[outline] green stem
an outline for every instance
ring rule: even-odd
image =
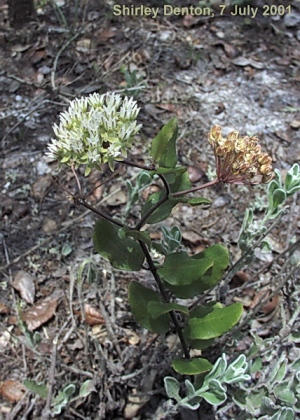
[[[157,269],[153,261],[149,251],[145,243],[139,240],[140,245],[145,256],[151,272],[156,282],[158,288],[163,299],[164,303],[169,303],[169,300],[161,279],[157,271]],[[186,342],[181,328],[178,322],[177,317],[175,311],[170,311],[169,313],[175,328],[183,349],[184,354],[186,359],[190,359],[190,357],[187,343]]]

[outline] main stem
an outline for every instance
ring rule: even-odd
[[[156,282],[158,288],[163,299],[164,303],[169,303],[169,300],[165,290],[163,284],[157,271],[157,269],[153,261],[149,251],[145,243],[139,240],[140,245],[145,256],[151,272]],[[186,342],[181,328],[178,321],[175,311],[170,311],[169,313],[175,328],[183,349],[184,354],[186,359],[190,359],[190,356],[187,343]]]

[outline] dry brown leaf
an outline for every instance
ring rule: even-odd
[[[133,331],[129,329],[125,328],[123,328],[123,330],[126,336],[126,338],[122,340],[130,344],[131,345],[137,345],[140,341],[140,336]]]
[[[274,295],[262,308],[262,312],[267,315],[268,314],[274,310],[279,304],[281,297],[280,295]],[[263,288],[254,295],[250,308],[254,308],[258,305],[259,305],[261,301],[266,299],[270,294],[270,292],[267,288]]]
[[[3,331],[3,333],[0,337],[0,350],[5,348],[8,344],[11,338],[11,334],[10,333],[14,327],[12,326],[11,326],[6,329],[8,330]]]
[[[21,317],[24,322],[26,322],[27,326],[30,331],[34,331],[35,330],[52,318],[58,305],[58,301],[55,297],[50,299],[46,299],[27,310],[22,313]]]
[[[175,105],[173,104],[166,104],[160,103],[162,104],[156,104],[157,107],[164,110],[168,111],[177,115],[178,113],[178,112]]]
[[[119,188],[120,187],[114,184],[110,189],[109,192],[110,197],[108,197],[106,201],[108,205],[113,206],[118,206],[127,202],[127,197],[125,193],[121,190],[117,191]]]
[[[34,278],[29,274],[22,270],[17,272],[13,281],[12,286],[17,290],[18,290],[22,298],[27,303],[32,304],[34,303],[35,293],[35,287]]]
[[[0,314],[9,314],[10,310],[8,306],[2,303],[0,303]]]
[[[99,324],[103,324],[105,323],[102,315],[100,311],[97,309],[88,304],[85,304],[84,306],[84,310],[85,320],[87,324],[91,326]]]
[[[52,176],[50,175],[45,175],[47,176],[43,176],[39,177],[37,181],[33,184],[32,189],[32,194],[33,196],[41,201],[44,197],[46,193],[46,192],[51,185],[52,183]]]
[[[105,29],[104,29],[98,32],[98,41],[102,43],[103,42],[105,42],[111,38],[115,37],[116,36],[118,32],[117,33],[117,28],[113,27]]]
[[[108,334],[105,326],[98,324],[99,325],[94,325],[91,330],[92,336],[96,338],[102,344],[106,342]]]
[[[136,416],[138,412],[145,404],[150,398],[149,396],[144,396],[134,395],[137,393],[136,389],[132,389],[132,394],[128,396],[128,402],[125,407],[124,410],[124,415],[125,419],[131,419]]]
[[[84,38],[86,39],[81,39],[77,41],[76,46],[76,50],[80,52],[89,52],[91,49],[92,44],[92,40],[88,38]]]
[[[272,311],[278,307],[281,297],[280,295],[274,295],[272,299],[263,306],[262,311],[264,314],[268,314],[272,312]]]
[[[26,391],[26,389],[23,384],[17,381],[9,380],[2,382],[0,386],[0,395],[6,400],[12,403],[14,403],[20,401],[23,397]]]

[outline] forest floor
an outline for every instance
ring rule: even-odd
[[[172,6],[183,6],[185,2],[170,2],[164,14],[164,2],[150,0],[144,4],[159,10],[158,16],[133,16],[132,12],[118,15],[120,9],[114,1],[38,1],[36,18],[26,27],[16,31],[9,26],[6,2],[0,0],[0,224],[0,419],[27,419],[51,418],[68,419],[164,419],[164,403],[167,399],[162,378],[175,375],[169,362],[179,348],[173,334],[162,337],[145,331],[134,321],[128,305],[127,288],[131,279],[153,282],[146,272],[128,273],[112,269],[108,262],[95,253],[91,237],[96,215],[76,205],[51,176],[57,175],[61,184],[76,196],[76,182],[71,171],[57,168],[57,164],[46,157],[47,145],[54,136],[52,127],[71,99],[95,92],[116,92],[134,96],[141,109],[138,120],[143,126],[139,134],[140,144],[132,149],[131,159],[149,165],[148,145],[163,125],[176,115],[179,125],[178,150],[181,164],[188,165],[192,182],[206,182],[214,169],[213,153],[207,141],[207,133],[213,124],[220,124],[225,134],[236,128],[242,134],[256,134],[283,177],[293,164],[300,161],[300,2],[295,0],[270,15],[263,6],[280,2],[250,2],[259,8],[256,16],[236,14],[229,1],[222,16],[218,7],[208,15],[176,15]],[[189,252],[195,253],[214,243],[224,244],[229,248],[232,264],[240,257],[237,240],[246,208],[254,207],[256,219],[261,219],[266,203],[266,186],[233,186],[219,185],[202,193],[213,202],[207,210],[178,204],[168,222],[181,228],[184,245]],[[238,299],[244,303],[245,313],[256,304],[262,287],[267,287],[281,270],[285,260],[281,253],[300,236],[300,199],[296,193],[288,202],[289,208],[269,235],[274,250],[267,254],[257,253],[255,262],[237,275],[230,285],[228,303]],[[206,355],[212,363],[224,352],[232,356],[246,351],[251,343],[251,331],[264,338],[277,334],[282,325],[282,310],[290,312],[286,295],[279,293],[271,308],[256,315],[242,333],[214,345]],[[127,200],[126,180],[134,180],[138,171],[118,163],[119,176],[92,192],[87,201],[114,216],[119,215]],[[225,404],[222,410],[202,404],[197,412],[180,411],[173,419],[221,419],[236,418],[236,408]],[[75,390],[70,401],[53,403],[24,387],[25,380],[38,384],[47,384],[53,398],[68,387]],[[110,176],[107,167],[103,174],[94,170],[88,178],[80,177],[84,191],[90,191]],[[141,2],[125,0],[122,5],[138,7]],[[149,227],[154,237],[159,228]]]

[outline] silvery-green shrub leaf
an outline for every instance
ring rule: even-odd
[[[87,380],[81,385],[79,393],[79,397],[84,397],[88,396],[91,392],[95,392],[96,391],[95,386],[94,380]]]
[[[192,410],[196,410],[200,407],[200,403],[195,402],[194,404],[191,402],[182,401],[181,403],[180,401],[180,405],[185,408],[188,409]]]
[[[287,354],[283,353],[276,363],[275,363],[271,372],[269,376],[269,381],[272,383],[281,382],[284,378],[286,374],[287,368],[287,362],[286,355]]]
[[[262,369],[263,364],[262,363],[262,359],[259,357],[258,357],[254,359],[250,365],[249,370],[250,374],[254,374]]]
[[[251,392],[246,396],[247,407],[252,407],[251,410],[255,410],[260,408],[262,404],[262,400],[267,394],[268,396],[268,391],[266,387],[262,387],[262,388],[255,390],[251,390]]]
[[[229,365],[222,379],[226,383],[237,383],[243,381],[250,380],[251,378],[249,375],[245,374],[246,369],[247,371],[248,366],[245,355],[242,354],[233,362]]]
[[[294,420],[295,418],[293,410],[290,408],[285,407],[283,408],[282,408],[269,419],[271,420]]]
[[[196,393],[195,389],[192,383],[187,379],[185,381],[186,395],[188,398],[192,398],[195,397],[195,393]]]
[[[219,405],[225,402],[227,398],[226,391],[226,390],[217,379],[211,379],[209,382],[209,389],[206,391],[202,391],[201,393],[201,389],[197,391],[197,395],[198,395],[205,399],[209,404],[214,405]]]
[[[173,398],[178,402],[180,402],[181,398],[179,394],[180,387],[180,383],[174,378],[168,376],[164,378],[164,382],[165,388],[167,395],[169,398]]]
[[[300,358],[298,359],[297,359],[290,365],[290,369],[296,372],[300,372]]]
[[[261,250],[263,253],[267,253],[272,252],[273,249],[271,244],[270,243],[267,239],[265,239],[261,242],[260,246]]]
[[[54,399],[52,404],[53,408],[52,409],[52,413],[53,415],[60,414],[62,409],[63,408],[67,405],[71,397],[75,391],[75,386],[74,384],[70,384],[68,385],[58,392],[58,394]]]
[[[223,353],[221,357],[216,361],[211,371],[206,375],[204,380],[204,384],[208,384],[212,379],[218,378],[223,376],[226,370],[227,366],[227,362],[225,353]]]
[[[272,390],[276,398],[286,404],[290,406],[294,405],[296,401],[296,400],[294,392],[290,389],[289,388],[289,383],[288,381],[284,381],[275,386]]]

